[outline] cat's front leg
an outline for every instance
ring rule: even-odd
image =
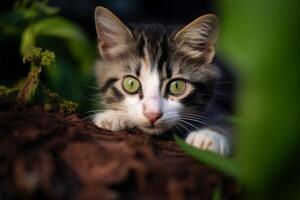
[[[100,128],[106,129],[114,131],[119,131],[131,128],[134,126],[130,121],[126,120],[126,118],[116,111],[110,110],[108,110],[102,113],[99,113],[95,116],[93,120],[96,126],[97,126]]]
[[[228,156],[230,152],[230,149],[228,139],[224,136],[213,130],[208,129],[204,128],[206,129],[202,129],[191,132],[187,137],[186,140],[187,143],[195,147],[200,149],[212,151],[219,154],[224,156]]]

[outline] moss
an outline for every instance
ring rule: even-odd
[[[43,87],[43,90],[46,95],[48,98],[47,104],[46,102],[44,105],[44,109],[47,111],[51,111],[58,112],[61,114],[66,115],[74,114],[78,106],[76,103],[69,100],[67,100],[63,98],[58,94],[47,89],[48,88]]]
[[[60,112],[63,112],[63,114],[68,115],[75,113],[76,110],[78,106],[76,103],[65,99],[63,99],[63,101],[59,104],[60,110]]]

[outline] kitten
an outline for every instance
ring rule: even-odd
[[[96,74],[103,104],[107,110],[95,116],[94,122],[98,127],[116,131],[136,127],[149,134],[156,135],[169,131],[187,134],[186,142],[200,149],[212,151],[225,156],[229,154],[230,149],[228,132],[223,128],[205,116],[214,111],[210,111],[213,106],[211,102],[214,95],[215,84],[220,76],[219,71],[215,65],[211,64],[215,53],[215,45],[218,35],[218,21],[216,15],[208,14],[200,17],[179,30],[159,25],[148,25],[130,29],[124,24],[110,11],[103,7],[97,7],[95,11],[95,21],[98,38],[98,47],[101,57],[96,64]]]

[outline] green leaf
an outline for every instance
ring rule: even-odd
[[[239,179],[239,172],[237,167],[233,161],[232,159],[226,158],[209,151],[204,151],[196,148],[188,144],[183,140],[178,137],[179,136],[174,135],[175,139],[178,144],[185,152],[199,161],[229,176],[234,178]]]
[[[23,33],[22,35],[22,39],[21,39],[22,41],[20,47],[21,51],[21,55],[25,56],[26,55],[32,50],[35,46],[36,35],[32,27],[28,27]]]
[[[74,59],[79,62],[81,71],[86,74],[88,73],[92,64],[94,60],[94,56],[95,52],[88,39],[86,35],[82,29],[70,21],[60,17],[48,17],[37,22],[27,27],[23,34],[22,38],[21,47],[21,52],[23,56],[26,52],[34,47],[38,37],[51,37],[63,39],[67,41],[66,45],[69,45],[69,49],[72,54]]]
[[[221,183],[217,185],[214,191],[213,195],[212,200],[222,200],[222,184]]]
[[[220,2],[223,15],[220,34],[220,43],[221,53],[235,63],[236,68],[243,77],[243,84],[239,84],[238,111],[241,117],[238,129],[237,152],[237,164],[240,170],[242,180],[249,191],[259,199],[290,199],[286,196],[297,193],[300,186],[299,160],[300,122],[299,124],[300,100],[299,87],[300,83],[299,50],[300,42],[299,38],[300,32],[299,20],[300,16],[299,7],[299,1],[295,0],[286,1],[274,0],[247,0],[243,1],[234,0]]]

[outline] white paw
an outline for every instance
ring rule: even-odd
[[[189,134],[186,139],[186,142],[191,145],[195,147],[200,149],[212,151],[219,154],[224,156],[228,156],[230,152],[229,145],[229,144],[226,138],[218,133],[212,130],[206,129],[201,129],[203,130],[194,131]]]
[[[112,111],[105,111],[107,112],[97,114],[94,118],[93,120],[96,126],[97,126],[100,128],[116,131],[124,130],[131,127],[129,122],[125,120],[117,113]]]

